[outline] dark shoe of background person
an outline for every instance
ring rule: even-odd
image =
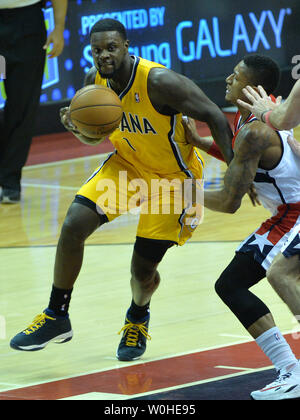
[[[0,195],[0,203],[3,204],[16,204],[20,202],[21,198],[21,192],[19,191],[6,188],[3,188]]]

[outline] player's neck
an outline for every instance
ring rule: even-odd
[[[242,118],[242,122],[243,122],[249,117],[250,113],[250,111],[242,107],[238,106],[238,111],[239,109]]]
[[[111,79],[109,79],[109,83],[112,89],[118,94],[119,94],[124,91],[124,90],[127,86],[131,77],[133,67],[134,63],[134,58],[128,55],[124,61],[123,65],[120,68],[115,76]]]

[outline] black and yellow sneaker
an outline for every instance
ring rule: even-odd
[[[10,343],[10,347],[17,350],[26,351],[33,351],[42,350],[45,346],[51,342],[60,343],[64,343],[71,340],[73,336],[73,333],[69,317],[58,317],[50,316],[46,311],[34,318],[32,324],[13,338]]]
[[[151,336],[148,333],[148,329],[149,325],[150,315],[143,319],[137,322],[129,319],[128,313],[125,320],[125,324],[118,334],[123,333],[121,341],[118,347],[116,357],[121,361],[133,361],[139,359],[144,353],[146,349],[146,341],[151,340]]]

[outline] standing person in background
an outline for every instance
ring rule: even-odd
[[[54,30],[47,36],[42,8],[43,2],[39,0],[0,0],[0,54],[5,58],[6,66],[6,78],[4,84],[7,98],[4,109],[4,123],[1,127],[0,148],[0,185],[2,189],[0,196],[0,203],[19,203],[21,198],[21,183],[22,169],[27,159],[31,143],[35,119],[39,104],[45,62],[46,50],[51,43],[52,47],[48,57],[53,58],[60,55],[64,46],[63,34],[67,9],[67,0],[52,0],[54,12],[55,26]]]

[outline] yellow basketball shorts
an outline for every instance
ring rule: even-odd
[[[140,168],[135,167],[114,152],[95,171],[78,192],[77,196],[87,199],[96,205],[97,212],[106,215],[109,222],[123,214],[131,212],[138,207],[140,211],[137,236],[142,238],[171,241],[182,246],[191,236],[201,221],[203,214],[203,208],[201,204],[203,196],[202,180],[203,172],[201,163],[195,163],[193,167],[189,168],[188,172],[192,177],[181,171],[163,176],[147,172]]]

